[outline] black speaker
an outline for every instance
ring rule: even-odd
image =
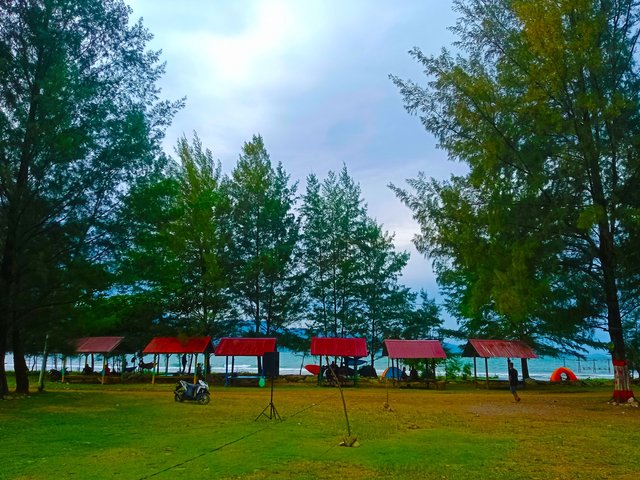
[[[279,376],[279,352],[275,351],[276,352],[265,352],[263,358],[263,371],[265,376],[269,378],[275,378]]]

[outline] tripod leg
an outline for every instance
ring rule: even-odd
[[[273,377],[271,377],[271,383],[270,402],[256,418],[254,421],[257,421],[260,417],[264,415],[266,417],[270,419],[274,419],[282,420],[282,419],[277,410],[273,402]],[[266,413],[267,409],[270,410],[268,414]]]
[[[264,415],[264,416],[270,418],[271,420],[271,414],[267,415],[267,413],[265,413],[270,407],[271,406],[270,404],[266,406],[262,411],[256,418],[254,421],[257,421],[260,417]]]

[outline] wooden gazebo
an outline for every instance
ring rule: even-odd
[[[256,338],[234,337],[225,337],[220,339],[215,351],[216,356],[225,357],[225,386],[229,385],[231,380],[236,378],[234,373],[235,365],[235,357],[239,356],[256,357],[263,358],[266,352],[276,352],[276,338]],[[229,359],[231,356],[231,368],[229,371]],[[263,373],[259,371],[256,377],[260,377]],[[242,378],[252,378],[249,375]]]
[[[157,337],[153,338],[143,351],[143,354],[154,354],[154,367],[152,370],[152,383],[155,383],[155,378],[159,373],[159,355],[166,354],[166,362],[168,370],[169,355],[174,354],[190,354],[195,356],[194,364],[197,364],[198,357],[199,353],[204,355],[205,371],[208,371],[208,363],[209,359],[207,354],[213,352],[213,347],[210,336],[202,337],[190,337],[186,338],[178,337]],[[194,368],[193,382],[195,383],[197,379],[197,372]]]
[[[431,360],[435,363],[435,359],[446,359],[447,356],[439,340],[407,340],[385,339],[383,345],[383,355],[388,356],[393,368],[394,359],[396,363],[395,368],[399,370],[399,359],[408,359]]]
[[[473,357],[474,361],[474,379],[477,379],[477,370],[476,359],[479,357],[485,359],[485,366],[486,386],[489,387],[488,364],[488,358],[505,358],[509,359],[513,358],[528,359],[537,357],[534,351],[522,341],[510,340],[497,340],[475,339],[469,339],[463,350],[463,357]]]
[[[323,337],[312,337],[310,351],[311,355],[320,356],[319,365],[318,382],[320,383],[322,375],[322,357],[346,357],[353,358],[354,362],[360,358],[368,356],[368,352],[365,338],[359,338]],[[357,383],[358,375],[356,366],[354,363],[354,384]]]
[[[85,337],[75,340],[75,354],[86,355],[100,354],[103,358],[103,366],[101,374],[101,384],[105,383],[106,368],[108,362],[108,358],[118,347],[124,338],[120,336],[105,336],[101,337]],[[66,356],[63,360],[62,376],[61,381],[65,382],[66,366]]]

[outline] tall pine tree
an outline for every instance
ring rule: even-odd
[[[640,6],[634,0],[580,1],[471,0],[454,2],[461,16],[453,31],[458,35],[460,55],[454,58],[447,52],[429,58],[416,49],[411,53],[421,63],[430,79],[425,87],[395,78],[409,111],[419,113],[423,123],[452,158],[465,162],[470,170],[464,181],[455,180],[439,188],[442,196],[423,198],[419,193],[429,191],[418,184],[418,195],[402,195],[422,224],[425,251],[434,257],[462,264],[465,280],[490,293],[479,306],[521,326],[526,316],[551,320],[546,324],[571,333],[573,326],[599,326],[608,332],[616,382],[612,399],[617,402],[632,401],[622,316],[635,309],[640,279],[638,260],[640,152],[637,147],[640,130],[640,82],[636,52],[640,26]],[[451,220],[459,220],[466,208],[479,232],[468,239],[478,245],[476,252],[454,239],[456,250],[452,250],[443,230],[432,222],[432,209],[422,207],[429,201],[451,207]],[[454,197],[465,198],[456,212]],[[479,257],[468,264],[465,253]]]
[[[163,131],[179,104],[158,101],[156,82],[164,71],[157,53],[145,49],[152,35],[139,23],[129,24],[130,9],[120,0],[25,0],[0,3],[0,145],[0,319],[0,390],[7,390],[4,368],[5,347],[9,345],[14,355],[17,392],[28,392],[27,368],[24,358],[24,341],[55,327],[55,320],[68,318],[73,305],[90,301],[107,288],[106,267],[113,242],[114,211],[130,185],[153,169]]]

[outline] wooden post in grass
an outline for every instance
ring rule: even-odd
[[[154,353],[153,359],[152,374],[152,384],[155,384],[155,377],[156,375],[159,371],[159,361],[157,361],[158,354]]]
[[[101,384],[104,384],[106,371],[107,361],[107,357],[105,353],[103,356],[103,365],[101,375]]]
[[[489,358],[485,357],[485,367],[486,381],[486,385],[487,391],[489,388],[489,384],[488,367],[488,359]]]

